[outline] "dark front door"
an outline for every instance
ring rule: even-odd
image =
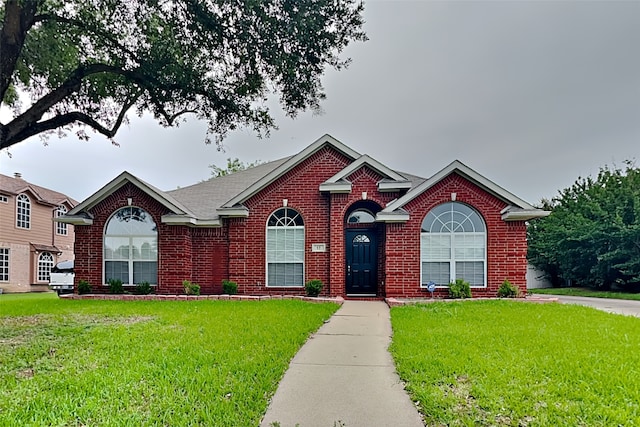
[[[377,244],[375,231],[362,229],[360,230],[346,230],[345,238],[346,244],[346,294],[362,294],[375,295],[377,291]]]

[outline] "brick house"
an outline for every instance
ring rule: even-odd
[[[48,291],[49,275],[52,268],[59,260],[73,260],[74,227],[65,223],[54,222],[55,218],[64,215],[78,203],[67,195],[25,181],[17,172],[13,177],[0,174],[0,289],[6,292]]]
[[[526,220],[547,215],[456,160],[427,179],[395,171],[370,157],[358,153],[327,134],[296,155],[165,193],[125,171],[71,211],[60,220],[76,226],[76,280],[87,279],[95,292],[106,292],[106,280],[116,277],[128,285],[148,281],[159,294],[183,293],[182,280],[199,283],[203,294],[222,293],[222,280],[236,281],[240,295],[304,294],[304,282],[314,278],[324,282],[323,296],[425,297],[429,283],[436,285],[436,295],[446,296],[448,283],[460,276],[471,283],[473,296],[493,296],[505,278],[524,291],[526,287]]]

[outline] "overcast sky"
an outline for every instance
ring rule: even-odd
[[[323,81],[327,95],[322,116],[304,112],[293,121],[274,110],[280,129],[261,141],[249,130],[235,131],[225,141],[225,152],[204,144],[205,124],[192,119],[177,129],[163,129],[149,117],[135,118],[117,134],[118,148],[96,134],[86,143],[73,138],[51,139],[46,147],[37,137],[21,143],[0,154],[0,172],[9,175],[20,171],[26,180],[64,193],[82,201],[125,169],[164,191],[195,183],[210,176],[209,164],[225,166],[228,156],[247,162],[273,160],[295,154],[327,132],[360,153],[368,155],[396,170],[428,177],[456,159],[518,196],[534,204],[571,185],[578,176],[595,175],[601,165],[621,165],[625,159],[640,159],[640,1],[412,1],[367,1],[365,5],[366,32],[371,40],[353,45],[344,53],[354,60],[348,70],[327,72]]]

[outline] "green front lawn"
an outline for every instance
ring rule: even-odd
[[[314,304],[293,300],[276,300],[256,302],[222,301],[169,302],[151,301],[70,301],[58,299],[54,294],[30,294],[26,295],[0,295],[0,426],[43,426],[116,426],[163,425],[251,426],[258,424],[291,359],[306,340],[339,306],[333,304]]]
[[[573,287],[566,287],[564,288],[553,288],[529,289],[528,292],[535,294],[546,294],[559,295],[576,296],[619,299],[632,300],[640,300],[640,293],[632,293],[608,291],[598,291],[587,288]]]
[[[424,416],[427,426],[450,426],[595,426],[640,425],[640,319],[611,314],[576,305],[540,304],[512,301],[468,301],[464,302],[445,302],[393,308],[391,312],[393,329],[393,342],[390,348],[400,375]]]

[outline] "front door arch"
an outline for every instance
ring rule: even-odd
[[[345,241],[346,275],[345,286],[347,295],[377,295],[378,270],[377,268],[378,260],[378,249],[377,234],[375,229],[349,229],[345,230]]]

